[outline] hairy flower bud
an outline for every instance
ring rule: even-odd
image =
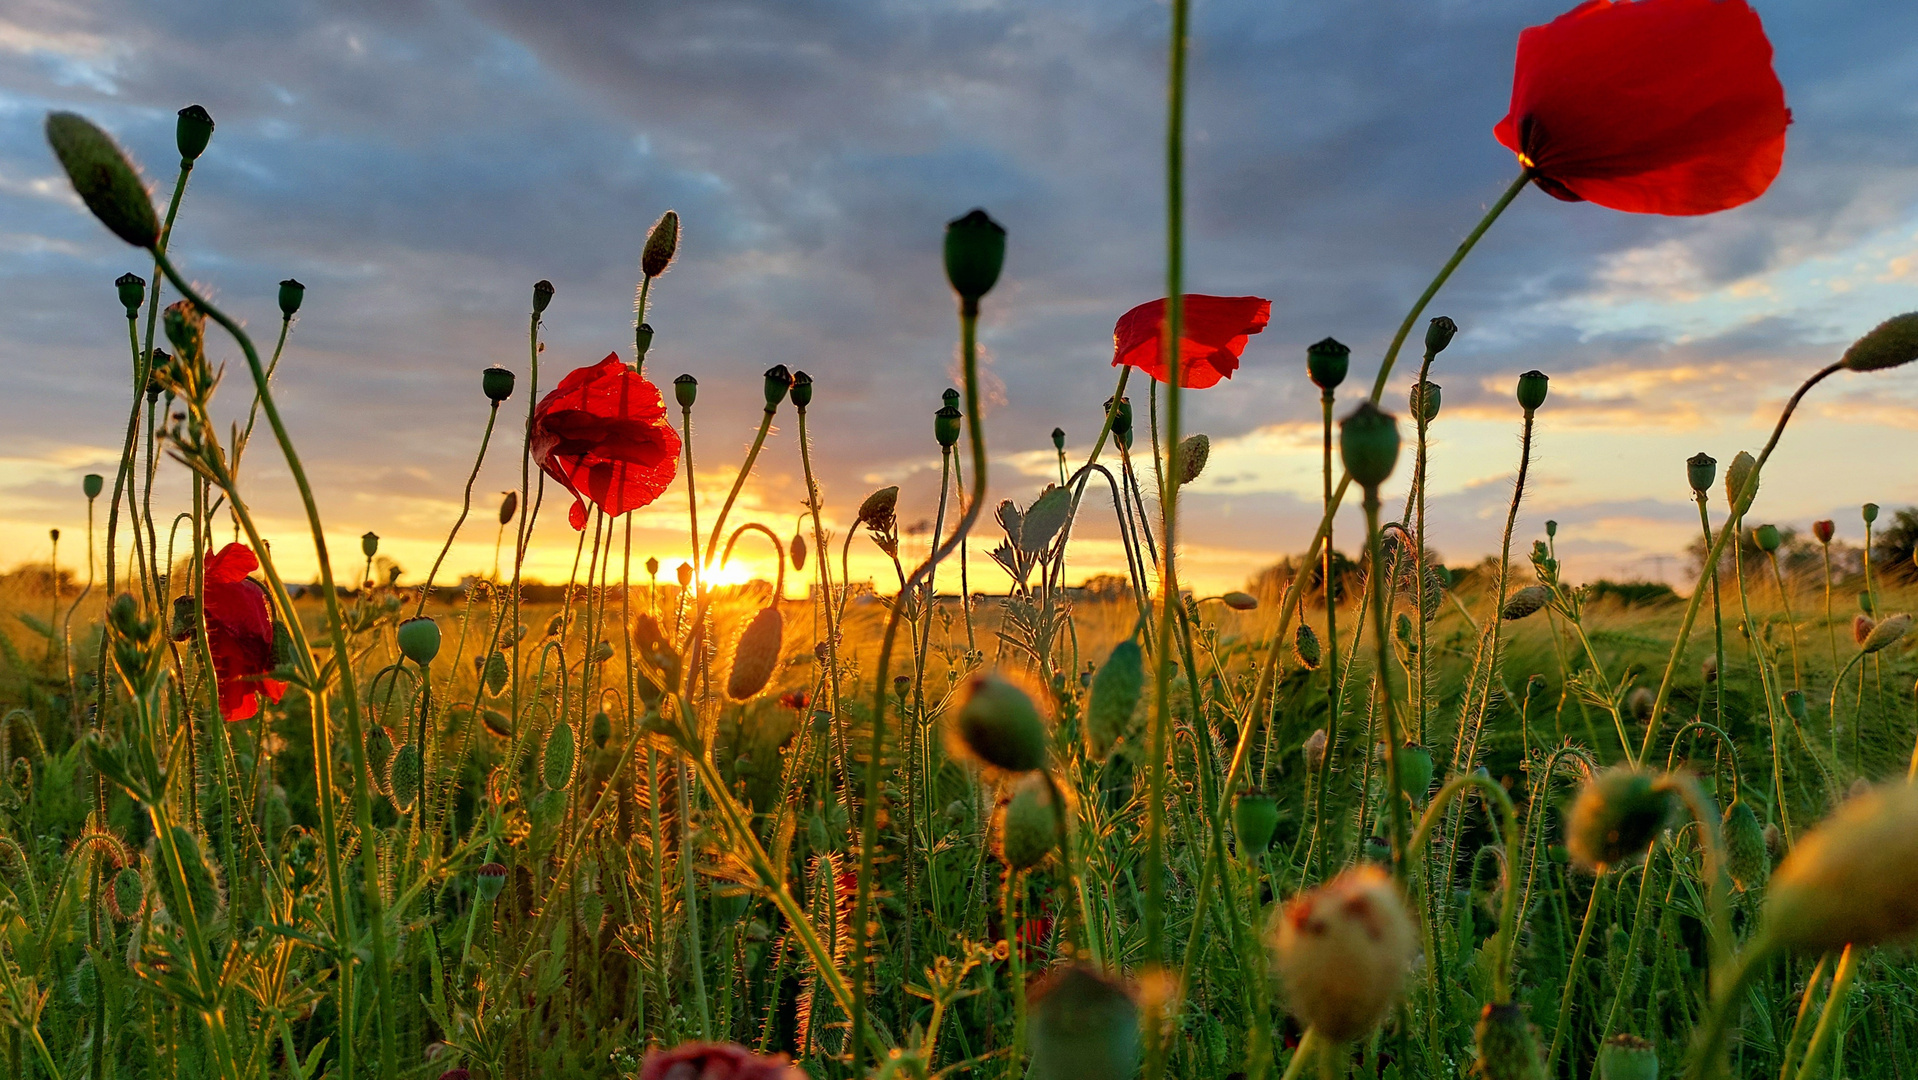
[[[1408,741],[1396,754],[1398,771],[1401,788],[1416,804],[1423,805],[1435,774],[1435,761],[1430,751],[1422,746]]]
[[[1322,646],[1316,633],[1310,625],[1301,622],[1295,630],[1293,646],[1294,658],[1302,668],[1308,671],[1316,671],[1322,662]]]
[[[1725,478],[1727,503],[1732,509],[1733,516],[1742,516],[1749,511],[1758,491],[1757,460],[1749,453],[1741,450],[1726,469]],[[1744,499],[1740,500],[1739,493],[1749,482],[1750,488]]]
[[[1848,944],[1863,948],[1902,939],[1918,928],[1918,785],[1906,782],[1879,787],[1845,802],[1830,817],[1802,836],[1773,874],[1765,913],[1770,932],[1790,948],[1809,955],[1840,948]]]
[[[195,162],[204,152],[214,131],[215,123],[205,108],[194,103],[178,111],[176,125],[176,146],[183,162]]]
[[[1258,598],[1249,593],[1235,590],[1224,593],[1220,599],[1230,609],[1236,611],[1247,611],[1256,610],[1259,605]]]
[[[795,571],[803,570],[808,556],[808,545],[802,533],[795,532],[788,545],[788,553],[792,566]]]
[[[998,674],[980,672],[968,678],[962,705],[953,712],[949,727],[950,740],[956,751],[1008,772],[1029,772],[1045,765],[1047,733],[1036,705],[1027,693]]]
[[[1666,824],[1676,802],[1671,788],[1652,772],[1619,766],[1601,772],[1581,790],[1573,806],[1568,826],[1567,845],[1573,858],[1584,868],[1599,872],[1627,863],[1643,855]]]
[[[1409,397],[1409,408],[1413,415],[1428,424],[1435,420],[1440,411],[1442,394],[1440,385],[1429,380],[1419,382],[1412,387]]]
[[[511,523],[516,515],[518,507],[518,491],[508,491],[503,495],[498,515],[499,525],[504,526]]]
[[[642,274],[647,278],[655,278],[664,273],[676,255],[680,225],[679,214],[669,209],[652,227],[643,248],[641,263]]]
[[[1209,459],[1210,445],[1208,436],[1202,433],[1196,433],[1180,441],[1176,453],[1176,460],[1179,466],[1179,486],[1190,484],[1201,475]]]
[[[1537,410],[1546,400],[1549,382],[1549,376],[1535,369],[1521,374],[1518,379],[1516,397],[1523,410],[1528,414]]]
[[[1249,862],[1256,859],[1271,847],[1279,822],[1279,811],[1276,799],[1262,792],[1249,791],[1236,794],[1233,804],[1234,835],[1237,839],[1239,857]]]
[[[1029,870],[1043,862],[1059,843],[1063,830],[1063,820],[1051,782],[1043,773],[1034,772],[1021,777],[1014,785],[1011,795],[999,811],[997,825],[998,854],[1008,867],[1016,871]]]
[[[734,660],[727,687],[727,696],[738,701],[747,700],[763,690],[773,674],[783,647],[783,619],[775,603],[761,609],[747,625],[736,646]]]
[[[1327,337],[1307,348],[1307,373],[1312,382],[1323,391],[1330,392],[1342,383],[1346,377],[1349,369],[1350,348],[1333,338]]]
[[[494,365],[483,370],[482,377],[482,389],[485,396],[491,401],[497,404],[506,401],[513,392],[516,377],[513,371],[502,366]]]
[[[1132,1080],[1138,1071],[1141,1057],[1142,1030],[1137,1004],[1126,988],[1085,966],[1073,965],[1054,969],[1032,987],[1028,1000],[1028,1030],[1031,1053],[1028,1080]]]
[[[1841,366],[1851,371],[1873,371],[1898,366],[1918,359],[1918,311],[1892,317],[1862,336],[1847,349],[1840,361]]]
[[[1897,641],[1911,628],[1912,617],[1905,613],[1897,613],[1885,617],[1874,625],[1860,645],[1861,652],[1868,654],[1881,651]]]
[[[152,248],[158,240],[159,222],[145,186],[134,166],[108,135],[85,118],[70,112],[53,112],[47,118],[45,128],[47,138],[75,190],[96,218],[118,237],[135,247]]]
[[[1006,230],[990,218],[983,209],[976,209],[947,223],[944,242],[944,261],[949,282],[968,310],[976,311],[978,302],[995,284],[1002,270],[1006,249]]]
[[[1721,827],[1725,848],[1727,868],[1734,886],[1739,892],[1756,893],[1764,890],[1770,874],[1771,862],[1766,847],[1764,832],[1749,804],[1740,799],[1735,799],[1724,811]]]
[[[1400,439],[1395,418],[1365,401],[1343,419],[1340,425],[1340,451],[1343,464],[1354,480],[1367,489],[1376,489],[1394,470],[1400,447]]]
[[[1390,875],[1379,867],[1366,865],[1344,871],[1333,880],[1290,900],[1277,916],[1268,938],[1291,1012],[1303,1023],[1335,1043],[1349,1042],[1370,1033],[1394,1006],[1417,948],[1416,928]]]
[[[1501,617],[1508,622],[1523,619],[1543,609],[1548,603],[1551,597],[1551,592],[1546,586],[1534,584],[1520,589],[1509,597],[1501,611]]]
[[[896,507],[899,489],[896,485],[876,490],[863,500],[857,512],[857,523],[875,531],[884,531],[892,527],[896,519]]]
[[[1708,454],[1701,452],[1692,456],[1686,462],[1688,483],[1694,491],[1700,494],[1707,492],[1715,480],[1717,461]]]
[[[577,739],[571,724],[561,720],[555,724],[543,748],[541,763],[541,775],[546,787],[554,791],[567,790],[573,778],[577,755]]]
[[[1130,637],[1116,645],[1103,664],[1093,675],[1084,729],[1088,755],[1096,760],[1104,760],[1118,741],[1130,731],[1135,713],[1143,693],[1144,681],[1143,655],[1139,645]]]

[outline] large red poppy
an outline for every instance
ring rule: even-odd
[[[1234,374],[1250,335],[1262,332],[1269,322],[1271,302],[1254,296],[1230,297],[1188,294],[1183,297],[1184,320],[1181,331],[1180,385],[1195,389],[1207,388]],[[1115,352],[1112,366],[1126,365],[1143,371],[1159,382],[1169,382],[1163,338],[1167,301],[1163,298],[1137,306],[1120,317],[1114,329]]]
[[[1738,206],[1763,194],[1779,171],[1790,114],[1772,64],[1772,49],[1758,17],[1745,0],[1589,0],[1550,23],[1525,29],[1519,37],[1510,113],[1495,127],[1496,138],[1533,170],[1539,187],[1563,201],[1588,200],[1616,210],[1673,215],[1706,214]]]
[[[536,406],[529,446],[538,465],[576,497],[568,518],[576,531],[586,525],[588,499],[609,515],[618,516],[651,504],[673,482],[681,445],[680,437],[667,421],[662,395],[654,383],[625,365],[614,353],[597,364],[571,372]]]
[[[260,566],[255,553],[242,543],[232,542],[205,560],[203,589],[206,632],[214,666],[222,716],[228,722],[247,720],[258,713],[258,695],[263,692],[273,703],[281,700],[287,684],[264,677],[275,667],[273,618],[265,587],[248,576]]]

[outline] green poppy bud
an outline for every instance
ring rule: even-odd
[[[576,737],[570,724],[563,721],[555,724],[543,750],[542,763],[542,777],[548,790],[558,791],[566,789],[573,778],[576,755]]]
[[[1846,369],[1856,371],[1873,371],[1898,366],[1918,359],[1918,311],[1891,317],[1860,338],[1843,355],[1839,363]]]
[[[1874,523],[1879,515],[1879,504],[1867,502],[1862,505],[1861,510],[1861,514],[1864,522],[1868,524]]]
[[[119,238],[135,247],[152,248],[158,240],[159,223],[145,185],[133,165],[108,135],[83,117],[70,112],[51,112],[44,126],[47,138],[75,190],[95,217]]]
[[[1425,423],[1431,423],[1439,413],[1441,401],[1441,388],[1438,384],[1428,381],[1422,381],[1414,385],[1410,393],[1409,405],[1414,416],[1421,417]]]
[[[424,667],[430,664],[438,653],[441,642],[440,630],[433,618],[421,616],[404,621],[398,627],[396,632],[400,650],[405,657]]]
[[[1340,452],[1345,468],[1362,487],[1371,490],[1376,489],[1393,471],[1400,448],[1400,439],[1395,418],[1365,401],[1340,423]]]
[[[674,379],[674,392],[676,401],[682,409],[691,409],[696,401],[698,386],[697,379],[689,373],[683,373]]]
[[[781,364],[769,368],[764,375],[764,393],[767,411],[772,413],[785,398],[794,380],[785,365]]]
[[[1132,1080],[1140,1068],[1142,1032],[1138,1007],[1125,988],[1082,965],[1072,965],[1056,968],[1032,987],[1028,1004],[1030,1055],[1029,1080]]]
[[[484,369],[482,377],[482,391],[488,399],[496,404],[505,401],[511,396],[515,382],[515,374],[509,369],[495,365]]]
[[[1531,1028],[1520,1006],[1509,1003],[1487,1003],[1475,1028],[1477,1058],[1472,1073],[1483,1080],[1545,1080],[1544,1064]]]
[[[1733,509],[1733,516],[1741,516],[1748,512],[1758,491],[1760,479],[1756,476],[1757,462],[1753,455],[1741,450],[1726,469],[1725,479],[1727,502]],[[1738,495],[1749,484],[1750,489],[1741,502]]]
[[[145,299],[145,280],[137,275],[129,272],[122,275],[114,281],[119,299],[125,309],[129,319],[135,318]]]
[[[1518,402],[1526,413],[1532,413],[1545,402],[1550,377],[1537,370],[1530,370],[1519,375],[1516,394]]]
[[[1243,792],[1235,797],[1233,807],[1234,832],[1238,842],[1238,853],[1243,860],[1252,861],[1269,849],[1275,836],[1279,822],[1278,802],[1272,797],[1261,792]]]
[[[1769,554],[1778,550],[1781,542],[1781,536],[1776,526],[1771,524],[1763,524],[1753,530],[1753,541],[1760,550]]]
[[[549,280],[542,279],[534,284],[532,292],[532,299],[533,313],[537,315],[543,313],[549,304],[555,292],[555,288]]]
[[[968,678],[963,705],[952,714],[949,732],[955,751],[1009,772],[1029,772],[1045,765],[1047,733],[1036,705],[1027,693],[1000,675],[981,672]]]
[[[1660,1073],[1656,1049],[1652,1043],[1631,1034],[1620,1034],[1608,1039],[1600,1046],[1597,1057],[1598,1080],[1658,1080]]]
[[[1583,787],[1573,806],[1568,827],[1568,847],[1577,863],[1597,872],[1635,860],[1647,851],[1668,820],[1675,803],[1672,789],[1651,772],[1621,766],[1605,770]]]
[[[503,526],[512,522],[516,514],[518,506],[518,493],[514,491],[508,491],[503,496],[498,515],[499,524]]]
[[[1458,331],[1456,323],[1450,317],[1441,316],[1430,319],[1425,338],[1425,348],[1427,356],[1435,356],[1448,346]]]
[[[205,314],[190,301],[180,300],[164,309],[162,319],[166,335],[182,360],[190,360],[201,355],[204,344]]]
[[[496,899],[503,890],[507,874],[506,867],[496,862],[488,862],[475,870],[475,891],[480,901],[489,903]]]
[[[368,560],[376,556],[380,540],[379,536],[374,532],[368,531],[361,536],[361,546],[363,554]]]
[[[1129,637],[1115,646],[1104,664],[1093,675],[1084,731],[1088,754],[1096,760],[1104,760],[1118,741],[1130,731],[1135,713],[1143,693],[1144,681],[1143,656],[1139,645]]]
[[[423,776],[423,760],[418,742],[409,742],[397,750],[388,765],[388,792],[395,808],[402,812],[410,811],[417,801],[420,793]]]
[[[144,882],[139,870],[131,865],[120,870],[114,877],[109,899],[118,917],[125,921],[138,917],[144,904]]]
[[[1417,804],[1423,804],[1435,774],[1435,763],[1432,753],[1422,746],[1409,742],[1398,750],[1396,757],[1401,789]]]
[[[279,282],[278,303],[284,318],[290,319],[298,312],[303,302],[305,286],[296,279],[289,278]]]
[[[783,646],[783,618],[776,606],[768,606],[758,612],[743,631],[735,649],[735,656],[727,687],[727,695],[738,702],[750,699],[764,689],[776,668]]]
[[[947,224],[944,242],[944,261],[949,282],[967,311],[976,313],[978,302],[996,283],[1003,265],[1006,247],[1006,230],[989,217],[983,209],[975,209]]]
[[[202,155],[209,143],[216,124],[206,109],[196,103],[182,109],[177,113],[176,130],[176,145],[183,162],[194,162]]]
[[[493,696],[497,696],[505,690],[511,676],[511,665],[502,651],[494,651],[485,658],[482,673],[482,681],[488,693]]]
[[[90,473],[83,476],[82,489],[86,498],[90,500],[97,498],[103,490],[103,475]]]
[[[1111,416],[1111,430],[1115,437],[1121,437],[1129,440],[1133,427],[1133,410],[1128,398],[1119,398],[1115,407],[1113,400],[1108,399],[1104,407]]]
[[[1550,538],[1554,538],[1559,524],[1554,520],[1549,519],[1544,523],[1546,535]]]
[[[1883,650],[1904,636],[1912,624],[1912,618],[1909,614],[1897,613],[1888,616],[1876,622],[1860,646],[1861,652],[1869,654]]]
[[[1221,601],[1229,608],[1235,611],[1247,611],[1256,610],[1259,604],[1257,597],[1249,593],[1235,590],[1227,592],[1221,596]]]
[[[1828,819],[1802,835],[1771,877],[1765,918],[1772,934],[1796,952],[1813,955],[1850,944],[1863,948],[1907,938],[1918,928],[1918,785],[1902,782],[1878,786],[1845,801]]]
[[[1294,657],[1301,667],[1309,671],[1316,671],[1322,662],[1323,652],[1321,642],[1311,626],[1302,623],[1296,628],[1293,646]]]
[[[1055,427],[1051,434],[1052,440],[1056,451],[1063,452],[1065,448],[1066,434],[1063,428],[1059,427]]]
[[[1015,785],[1011,797],[999,811],[997,825],[998,854],[1007,866],[1017,871],[1028,870],[1040,864],[1057,846],[1063,832],[1063,820],[1050,781],[1044,774],[1035,772],[1022,777]]]
[[[804,409],[808,407],[812,399],[813,381],[809,374],[803,371],[795,371],[792,376],[790,392],[792,402],[797,409]]]
[[[655,278],[664,273],[675,257],[679,236],[679,217],[675,211],[668,210],[655,224],[650,231],[642,252],[641,269],[645,278]]]
[[[1308,378],[1323,391],[1330,392],[1343,382],[1348,373],[1350,348],[1333,338],[1328,337],[1308,347],[1307,354],[1307,364]]]
[[[1715,480],[1717,461],[1709,455],[1701,452],[1688,459],[1686,463],[1688,483],[1695,492],[1702,495],[1708,491]]]
[[[942,407],[935,412],[935,437],[940,447],[949,448],[955,445],[960,436],[963,414],[955,407],[949,405]]]
[[[1725,846],[1727,868],[1734,886],[1741,892],[1757,893],[1763,890],[1770,876],[1771,864],[1765,841],[1764,831],[1751,807],[1741,799],[1735,799],[1724,813],[1721,828]]]

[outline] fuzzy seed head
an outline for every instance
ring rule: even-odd
[[[1758,491],[1757,460],[1747,451],[1740,451],[1726,469],[1725,476],[1727,502],[1733,509],[1734,516],[1742,516],[1749,511]],[[1749,481],[1750,490],[1741,502],[1739,492],[1745,488]]]
[[[1416,928],[1390,875],[1378,866],[1366,865],[1347,870],[1329,882],[1292,899],[1278,914],[1267,936],[1292,1014],[1334,1042],[1348,1042],[1370,1033],[1396,1003],[1417,947]]]
[[[1733,885],[1739,892],[1756,894],[1765,888],[1771,872],[1771,859],[1766,847],[1765,832],[1749,805],[1741,799],[1735,799],[1724,812],[1721,826],[1726,852],[1726,861]]]
[[[1839,361],[1844,368],[1855,371],[1873,371],[1902,365],[1918,359],[1918,311],[1892,317],[1870,331],[1851,345]]]
[[[1575,862],[1597,873],[1641,858],[1664,827],[1674,808],[1673,792],[1652,772],[1620,766],[1604,771],[1583,787],[1572,808],[1566,843]]]
[[[1317,728],[1302,744],[1302,753],[1308,771],[1316,776],[1324,766],[1329,742],[1328,734],[1325,728]]]
[[[1903,637],[1912,625],[1912,617],[1905,613],[1896,613],[1886,617],[1875,624],[1860,644],[1860,648],[1863,653],[1876,653],[1888,647]]]
[[[1191,483],[1201,475],[1209,459],[1210,446],[1209,437],[1203,433],[1196,433],[1180,441],[1177,451],[1180,475],[1179,484],[1182,486]]]
[[[1293,649],[1295,659],[1304,670],[1316,671],[1322,662],[1322,648],[1319,638],[1311,626],[1301,623],[1295,631]]]

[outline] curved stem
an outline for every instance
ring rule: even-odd
[[[1515,806],[1505,789],[1488,775],[1475,772],[1453,778],[1433,797],[1409,843],[1408,852],[1421,851],[1441,817],[1441,810],[1469,787],[1478,787],[1499,812],[1507,869],[1501,904],[1499,933],[1493,956],[1494,1002],[1503,1005],[1511,1000],[1518,903],[1518,884],[1517,861],[1521,834]]]
[[[461,511],[421,590],[418,604],[415,611],[416,617],[423,613],[423,609],[430,595],[438,572],[470,510],[473,485],[482,466],[498,414],[499,402],[495,401],[490,408],[480,447],[472,470],[465,485]]]

